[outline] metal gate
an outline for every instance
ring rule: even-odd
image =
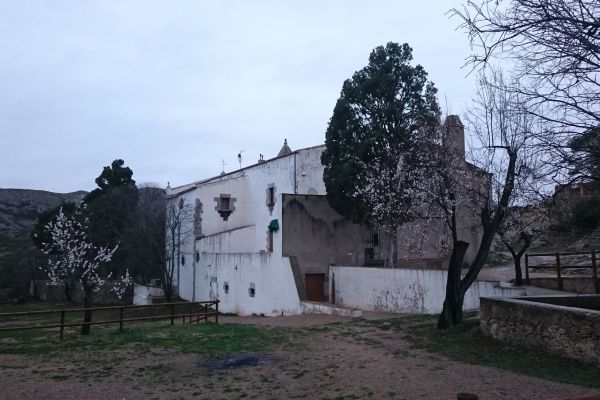
[[[371,227],[366,230],[365,239],[365,261],[372,261],[380,259],[379,246],[379,232],[375,230],[375,229]]]

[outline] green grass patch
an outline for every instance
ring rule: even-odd
[[[215,355],[225,353],[247,351],[263,351],[275,345],[284,344],[288,341],[288,334],[284,329],[264,328],[249,325],[204,323],[169,326],[163,322],[128,324],[121,333],[116,325],[102,326],[93,326],[91,335],[83,336],[75,331],[68,332],[63,340],[59,339],[57,330],[47,330],[4,332],[0,333],[0,354],[15,354],[48,357],[68,357],[73,354],[80,354],[114,350],[129,345],[138,351],[147,351],[152,348],[173,348],[186,353],[193,352]]]
[[[417,347],[425,350],[444,354],[465,362],[492,367],[543,379],[589,387],[600,388],[600,366],[581,362],[547,353],[543,349],[508,345],[484,335],[479,328],[479,321],[475,319],[467,319],[461,325],[442,332],[436,328],[437,316],[430,316],[425,319],[421,318],[421,322],[415,324],[414,318],[408,317],[403,319],[407,322],[413,322],[409,329],[403,329],[406,338]]]
[[[0,304],[0,313],[26,312],[27,311],[40,311],[49,309],[49,303],[41,302],[32,302],[34,303],[16,304]],[[60,305],[55,308],[62,308]]]

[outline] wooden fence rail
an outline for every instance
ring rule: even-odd
[[[554,268],[556,273],[559,290],[563,290],[563,284],[562,269],[591,268],[592,272],[592,277],[594,285],[594,290],[596,294],[600,293],[600,282],[598,281],[597,260],[596,255],[598,251],[594,250],[590,252],[566,252],[562,253],[558,252],[554,253],[525,253],[525,268],[526,282],[530,284],[530,269],[553,268],[546,265],[531,265],[530,257],[548,257],[550,256],[555,257]],[[577,255],[591,255],[591,265],[570,265],[561,263],[561,257],[570,256],[574,256]]]
[[[169,319],[171,325],[175,325],[175,318],[182,318],[182,323],[190,323],[194,322],[199,323],[200,320],[207,321],[209,317],[214,317],[217,324],[218,322],[219,312],[218,308],[219,304],[219,300],[213,301],[187,302],[179,302],[144,305],[107,306],[101,307],[60,309],[33,311],[6,313],[0,313],[0,323],[2,318],[35,316],[47,314],[60,314],[60,322],[55,324],[27,325],[20,325],[16,324],[12,326],[4,327],[0,324],[0,332],[7,331],[27,330],[59,328],[61,341],[64,336],[64,329],[67,327],[81,327],[85,325],[119,324],[119,330],[123,331],[123,323],[137,321],[165,320]],[[69,313],[77,313],[89,311],[93,314],[94,311],[109,311],[112,310],[119,310],[119,318],[96,321],[84,322],[65,322],[65,316]],[[142,309],[164,308],[168,307],[170,311],[168,314],[125,318],[125,310]],[[196,309],[189,311],[181,311],[175,312],[177,306],[185,306],[189,307],[196,307]]]

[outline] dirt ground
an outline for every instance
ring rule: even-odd
[[[599,393],[595,390],[532,378],[491,368],[462,363],[441,355],[428,353],[414,348],[402,336],[402,330],[382,330],[364,320],[359,321],[333,316],[306,315],[304,316],[268,318],[254,317],[226,317],[223,322],[228,322],[287,327],[294,332],[294,343],[266,353],[236,354],[226,359],[210,359],[200,354],[182,354],[173,350],[157,349],[143,355],[129,348],[112,351],[109,357],[95,354],[87,355],[98,367],[90,376],[82,374],[78,365],[66,365],[62,362],[43,362],[33,357],[0,355],[0,399],[210,399],[455,399],[458,392],[476,393],[480,399],[565,399]],[[385,318],[389,315],[366,313],[365,319]]]

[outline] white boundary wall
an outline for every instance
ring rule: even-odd
[[[333,280],[335,278],[335,301],[337,305],[359,308],[363,310],[403,313],[432,314],[441,312],[445,294],[447,272],[438,270],[414,269],[399,269],[360,267],[331,266],[329,272],[330,294]],[[485,281],[476,281],[466,293],[464,304],[464,309],[474,309],[479,308],[479,297],[508,297],[524,295],[524,290],[499,286],[499,282]]]
[[[220,299],[219,311],[234,313],[240,315],[263,314],[267,316],[293,315],[303,313],[303,308],[300,303],[289,259],[275,254],[266,252],[262,253],[231,253],[227,254],[201,253],[199,261],[193,268],[182,269],[180,295],[183,299],[200,301]],[[254,296],[250,296],[250,287],[254,288]],[[227,284],[227,293],[224,292]]]

